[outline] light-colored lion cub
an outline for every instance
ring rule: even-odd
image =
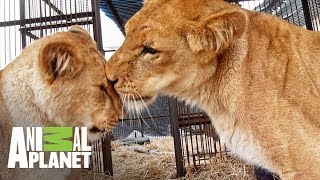
[[[25,170],[11,170],[7,169],[8,156],[10,144],[10,140],[12,127],[66,126],[79,127],[88,127],[90,136],[97,136],[101,135],[103,131],[111,129],[117,123],[121,110],[120,103],[118,95],[106,77],[104,67],[105,61],[103,56],[96,47],[95,43],[87,32],[78,26],[73,26],[68,32],[61,32],[39,39],[23,50],[21,54],[10,64],[0,72],[0,169],[0,179],[16,179],[20,178],[27,179],[34,179],[53,178],[49,175]],[[54,178],[58,178],[66,174],[55,173]]]
[[[209,115],[217,132],[231,151],[250,163],[261,166],[279,175],[283,179],[320,179],[320,32],[312,32],[290,24],[279,18],[269,15],[245,10],[221,0],[196,0],[192,1],[178,0],[149,0],[144,5],[126,24],[126,38],[122,46],[107,63],[107,75],[110,80],[114,81],[116,90],[122,96],[130,99],[129,103],[136,104],[136,107],[143,107],[142,100],[150,102],[157,97],[160,92],[177,97],[201,108]],[[142,101],[135,98],[141,96]]]

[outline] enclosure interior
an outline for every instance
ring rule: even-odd
[[[99,48],[103,53],[117,50],[115,49],[104,49],[101,32],[107,32],[109,29],[101,29],[100,10],[112,19],[118,26],[124,35],[123,27],[125,23],[142,5],[142,1],[91,0],[5,0],[0,2],[0,49],[3,51],[0,54],[0,69],[2,69],[12,61],[21,51],[25,47],[34,41],[44,36],[60,31],[65,31],[71,26],[76,24],[80,25],[88,31],[97,42]],[[228,156],[228,151],[220,141],[218,136],[215,132],[207,115],[196,107],[189,107],[183,102],[178,102],[176,107],[170,109],[170,99],[165,96],[161,96],[157,100],[149,109],[141,114],[131,113],[119,123],[112,133],[112,137],[116,140],[130,139],[142,137],[151,139],[156,138],[166,138],[172,136],[180,143],[181,150],[175,152],[180,152],[183,159],[183,166],[193,166],[197,168],[209,163],[215,156]],[[293,24],[303,27],[310,30],[320,31],[320,0],[261,0],[239,1],[231,1],[229,2],[250,10],[269,13],[282,18]],[[104,138],[93,144],[93,153],[91,167],[95,171],[112,173],[112,162],[110,158],[106,158],[110,153],[110,135],[109,138]],[[178,127],[179,133],[173,133],[173,126]],[[177,115],[176,120],[172,122],[172,112]]]

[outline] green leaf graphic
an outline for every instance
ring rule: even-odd
[[[44,147],[44,151],[72,151],[72,141],[68,140],[64,140],[71,137],[72,137],[72,127],[45,127],[44,130],[44,143],[45,141]],[[47,142],[51,143],[52,144],[47,144]]]

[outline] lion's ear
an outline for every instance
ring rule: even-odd
[[[50,42],[44,45],[40,51],[39,56],[39,62],[40,70],[46,81],[50,84],[54,82],[55,80],[64,78],[69,79],[73,77],[82,70],[84,66],[84,62],[79,59],[75,51],[76,51],[74,46],[67,42],[61,41],[56,42]]]
[[[87,39],[88,39],[94,43],[96,46],[96,43],[92,38],[89,32],[82,28],[82,27],[78,25],[74,25],[70,27],[68,31],[69,32],[81,35],[81,36],[86,38]]]
[[[145,4],[148,3],[149,0],[143,0],[144,5]]]
[[[241,10],[235,10],[231,11],[224,11],[210,15],[202,20],[193,27],[187,32],[187,40],[190,47],[194,52],[199,52],[204,50],[207,51],[213,51],[217,53],[222,51],[229,46],[230,42],[236,34],[240,34],[246,29],[247,23],[247,17],[246,13]]]
[[[80,26],[78,25],[73,25],[75,26],[71,26],[68,31],[74,33],[80,34],[91,38],[90,34],[87,32],[89,31],[87,31]]]

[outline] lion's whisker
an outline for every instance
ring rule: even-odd
[[[122,117],[121,122],[123,124],[121,124],[123,127],[124,119],[124,110],[125,98],[124,100],[125,96],[124,98],[121,94],[120,96],[122,103],[122,110],[121,111],[123,119]]]
[[[135,110],[140,112],[137,112],[140,116],[144,123],[150,128],[150,127],[147,123],[143,117],[141,112],[140,109],[136,108],[138,109]],[[133,94],[134,100],[135,105],[136,103],[136,99],[134,95]]]
[[[135,110],[134,104],[132,102],[133,96],[131,93],[129,97],[130,110],[132,114],[133,118],[133,119],[137,119],[136,115],[134,110]],[[130,125],[131,127],[133,122],[131,121],[130,121]]]
[[[137,119],[139,119],[139,114],[136,102],[136,99],[134,94],[132,94],[133,99],[132,103],[133,102],[134,109],[133,110],[136,114],[137,115]]]
[[[154,126],[156,126],[156,124],[150,112],[148,107],[145,102],[141,96],[138,91],[134,90],[135,92],[139,97],[142,102],[142,103],[146,110]]]
[[[128,113],[129,111],[128,115],[129,119],[132,119],[133,116],[130,108],[129,96],[130,95],[126,94],[126,106]],[[129,121],[130,123],[130,127],[131,125],[131,120]]]

